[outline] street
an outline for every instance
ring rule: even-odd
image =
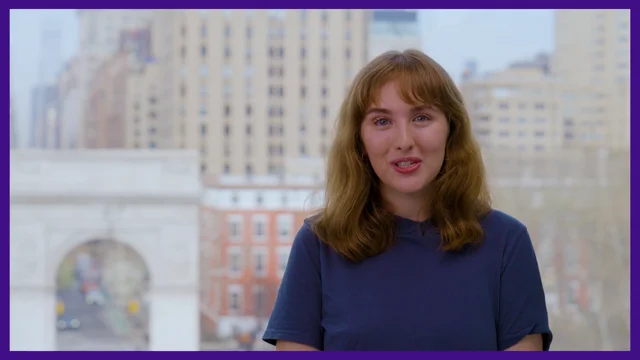
[[[93,351],[106,350],[128,350],[145,349],[147,345],[133,339],[116,335],[110,327],[105,315],[105,308],[97,305],[90,305],[86,303],[82,294],[78,289],[68,288],[58,292],[59,299],[65,303],[65,317],[72,317],[80,320],[80,328],[76,330],[69,330],[57,331],[57,350]]]

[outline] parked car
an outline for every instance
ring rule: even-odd
[[[69,314],[58,315],[56,326],[58,330],[76,330],[80,328],[80,322],[76,317],[68,315]]]

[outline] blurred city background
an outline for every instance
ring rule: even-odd
[[[629,350],[629,337],[630,50],[629,10],[42,10],[11,10],[11,94],[10,98],[12,165],[11,250],[11,338],[13,349],[58,350],[144,350],[148,349],[183,350],[268,350],[260,340],[287,261],[291,241],[306,216],[321,204],[325,155],[332,142],[334,118],[353,77],[366,62],[387,49],[420,48],[445,67],[463,92],[477,138],[482,145],[496,206],[525,222],[535,242],[555,338],[552,350]],[[179,176],[193,178],[198,197],[191,210],[158,189],[177,187]],[[127,199],[127,192],[167,198],[161,205],[144,207],[139,197]],[[94,195],[116,186],[120,204]],[[153,163],[185,155],[184,172],[179,160],[166,160],[167,174],[155,170]],[[182,276],[196,279],[193,286],[161,279]],[[65,194],[86,184],[81,197],[67,198]],[[44,197],[43,187],[65,189]],[[137,236],[139,227],[157,235]],[[178,294],[195,294],[191,301]]]

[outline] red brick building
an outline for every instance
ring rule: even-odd
[[[206,334],[215,332],[218,337],[229,337],[235,329],[248,330],[263,325],[270,315],[287,262],[292,241],[304,220],[319,203],[314,198],[318,190],[315,186],[278,186],[232,185],[207,189],[206,199],[202,209],[201,239],[202,243],[202,287],[203,329]]]

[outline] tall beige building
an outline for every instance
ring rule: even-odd
[[[540,57],[532,61],[514,64],[503,71],[481,76],[469,72],[464,75],[461,88],[469,107],[477,137],[485,147],[496,147],[505,149],[543,151],[561,148],[584,148],[589,147],[619,149],[628,149],[630,140],[629,51],[629,12],[621,10],[557,10],[556,15],[556,51],[551,61]]]
[[[467,104],[476,137],[483,147],[526,152],[547,152],[562,146],[563,135],[560,118],[560,95],[561,89],[558,84],[548,73],[543,63],[532,62],[516,64],[502,71],[479,76],[470,75],[462,81],[460,87]]]
[[[329,147],[335,117],[352,78],[367,60],[367,10],[191,10],[187,11],[160,11],[153,16],[152,29],[154,63],[148,64],[144,72],[129,79],[127,114],[128,132],[127,147],[198,148],[202,155],[202,172],[211,177],[225,174],[242,175],[278,175],[283,173],[287,159],[323,156]]]
[[[568,109],[573,111],[572,119],[578,136],[573,140],[576,145],[588,145],[605,146],[613,148],[629,148],[630,140],[630,10],[556,10],[556,27],[555,31],[556,49],[553,70],[557,77],[572,87],[582,89],[590,94],[566,99]],[[588,103],[587,109],[571,103],[575,101]]]

